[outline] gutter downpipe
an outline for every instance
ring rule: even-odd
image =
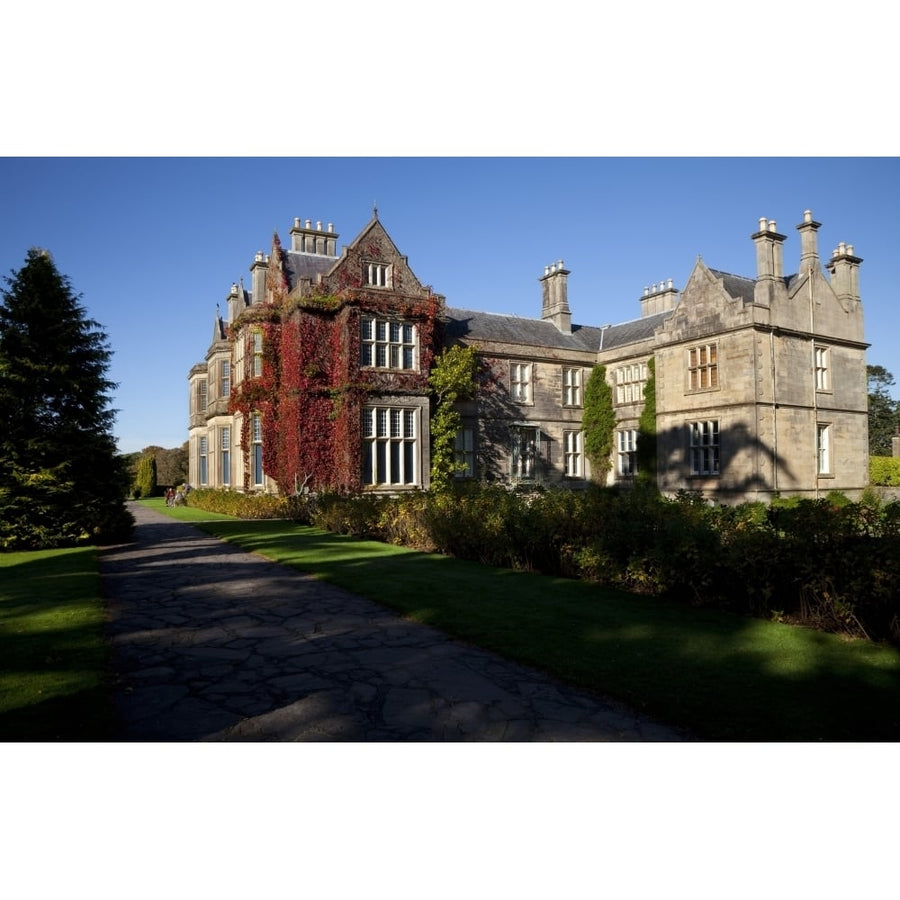
[[[808,274],[808,293],[810,313],[810,329],[811,351],[813,400],[812,406],[814,415],[814,426],[813,433],[815,457],[814,462],[815,484],[815,499],[819,499],[819,473],[818,418],[817,399],[816,366],[815,322],[814,311],[814,302],[812,288],[813,271],[811,265]]]

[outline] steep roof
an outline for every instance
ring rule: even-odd
[[[529,346],[578,351],[598,352],[602,344],[604,350],[652,338],[654,331],[671,312],[665,312],[613,326],[604,327],[573,325],[571,334],[561,333],[551,321],[449,307],[446,311],[448,337],[457,340],[475,341],[479,340],[521,344]]]
[[[651,339],[656,329],[661,326],[671,314],[673,310],[667,310],[653,315],[639,318],[615,325],[612,325],[605,329],[605,334],[602,341],[602,350],[614,349]]]
[[[325,275],[338,261],[338,257],[289,250],[284,252],[283,258],[285,271],[290,289],[294,288],[302,278],[310,278],[314,283],[319,274]]]

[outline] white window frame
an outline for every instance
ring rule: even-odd
[[[231,392],[231,364],[229,360],[222,360],[220,363],[220,397],[225,398],[229,397]]]
[[[360,318],[360,367],[412,371],[416,371],[418,364],[418,329],[413,323],[365,315]]]
[[[199,446],[198,450],[199,462],[199,482],[202,487],[208,485],[208,438],[205,434],[199,437]]]
[[[521,403],[532,403],[532,391],[533,363],[510,362],[510,395],[513,401]]]
[[[258,330],[251,331],[251,347],[252,353],[251,376],[255,378],[263,375],[263,337],[262,332]]]
[[[373,261],[369,261],[364,264],[365,283],[367,287],[388,288],[392,287],[392,265]]]
[[[625,429],[617,431],[617,474],[622,477],[632,477],[636,475],[637,467],[637,460],[636,456],[638,433],[637,429]]]
[[[721,451],[719,424],[718,420],[693,421],[688,425],[689,433],[691,475],[698,476],[719,475],[721,467],[720,455]]]
[[[817,391],[827,392],[831,392],[830,373],[830,352],[828,347],[816,345],[814,349],[815,385]]]
[[[262,417],[260,413],[256,412],[251,415],[251,451],[252,455],[251,459],[253,479],[254,486],[262,486],[265,478],[262,462]]]
[[[419,442],[420,430],[419,409],[411,406],[366,406],[363,410],[363,485],[368,488],[408,488],[421,486]]]
[[[693,391],[714,390],[720,388],[717,342],[707,344],[697,345],[687,350],[688,390]]]
[[[197,382],[197,413],[201,414],[205,414],[208,406],[208,385],[205,377]]]
[[[584,477],[583,460],[583,434],[581,430],[565,430],[563,434],[564,476],[571,478],[580,478]]]
[[[816,426],[816,443],[817,475],[822,476],[832,475],[832,424],[820,422]]]
[[[564,367],[562,371],[563,389],[563,405],[567,407],[581,407],[582,403],[582,370],[579,368],[570,368]]]
[[[648,379],[648,367],[646,363],[635,363],[617,368],[614,375],[616,406],[643,402],[646,383]]]
[[[220,460],[221,482],[222,486],[230,486],[231,482],[231,426],[220,426]]]

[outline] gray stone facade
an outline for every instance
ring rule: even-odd
[[[776,495],[823,496],[834,489],[856,497],[868,484],[868,444],[866,354],[858,274],[861,261],[850,245],[840,244],[823,265],[817,247],[818,224],[807,210],[798,228],[800,243],[796,274],[784,273],[784,236],[765,218],[750,237],[755,249],[757,274],[752,279],[715,270],[699,259],[681,292],[669,281],[646,289],[635,305],[638,316],[613,325],[573,325],[563,260],[554,261],[540,278],[540,317],[520,318],[449,305],[442,310],[444,342],[476,347],[485,372],[476,398],[459,406],[464,421],[458,447],[469,477],[503,483],[584,487],[593,476],[584,455],[581,427],[585,384],[594,366],[603,365],[612,390],[618,428],[607,484],[631,484],[635,474],[635,443],[651,358],[655,364],[658,485],[666,494],[693,489],[721,502],[771,498]],[[222,370],[233,350],[225,335],[226,322],[217,315],[214,336],[205,360],[191,370],[191,482],[201,483],[200,441],[214,439],[229,422],[221,395]],[[294,225],[293,241],[316,241],[313,255],[322,267],[334,267],[336,250],[327,233]],[[263,257],[259,254],[253,268],[253,292],[232,288],[227,321],[234,320],[242,303],[261,302]],[[419,445],[420,468],[427,469],[427,446]],[[210,476],[207,464],[207,482],[221,487],[222,478]]]

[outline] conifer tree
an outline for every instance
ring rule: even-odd
[[[116,412],[109,407],[109,393],[115,386],[107,377],[111,353],[101,325],[88,318],[67,276],[60,274],[47,250],[30,249],[24,266],[3,279],[7,287],[0,289],[0,474],[0,549],[32,549],[125,539],[134,523],[124,504],[129,479],[123,457],[118,455],[111,430]]]

